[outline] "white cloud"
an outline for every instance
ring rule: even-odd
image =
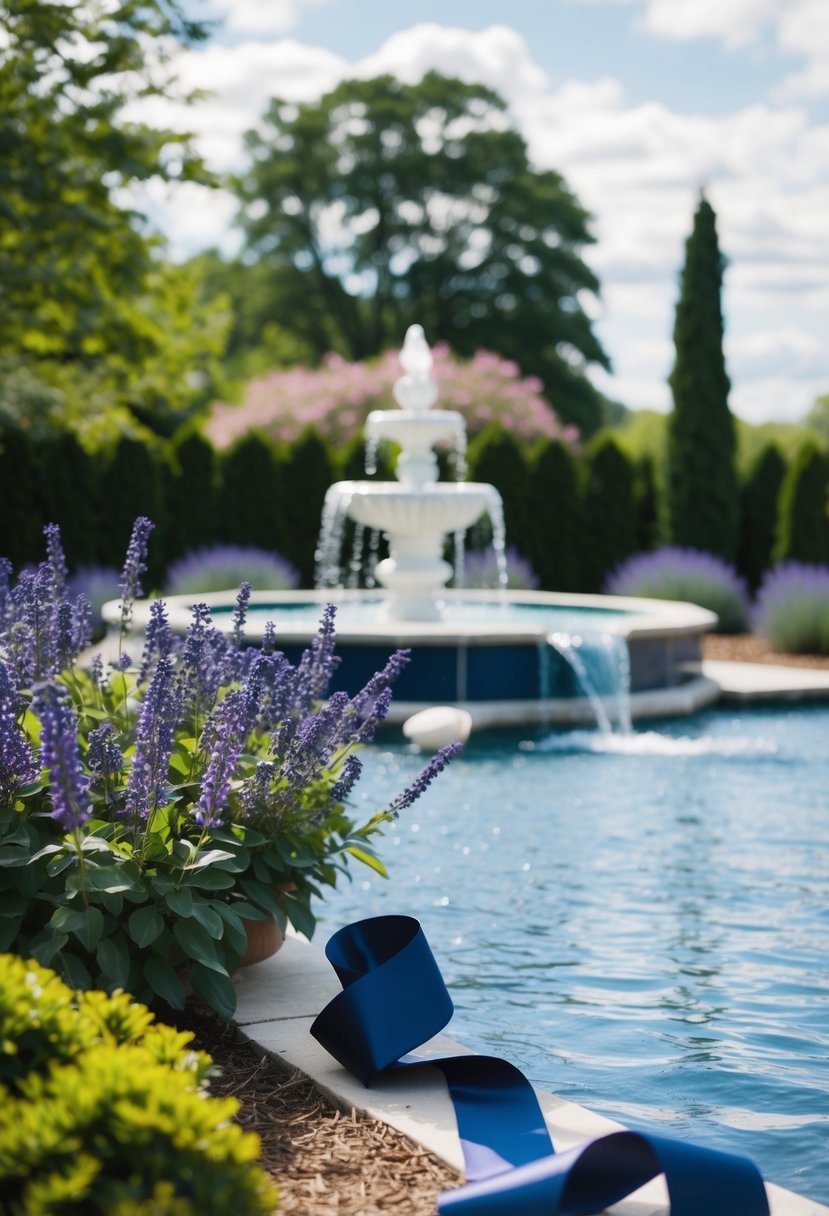
[[[829,389],[829,349],[824,339],[829,299],[829,125],[811,124],[805,110],[792,104],[757,104],[720,116],[677,114],[658,102],[629,106],[617,80],[567,81],[553,89],[519,34],[503,25],[476,32],[423,23],[390,37],[374,54],[356,62],[291,40],[210,46],[182,57],[184,84],[212,88],[216,96],[190,111],[159,107],[158,120],[196,129],[208,161],[221,171],[241,165],[243,132],[255,125],[272,94],[303,101],[317,97],[348,76],[366,77],[387,71],[413,81],[430,67],[487,83],[504,95],[538,165],[558,169],[592,216],[596,243],[585,254],[603,286],[596,327],[614,361],[614,377],[594,376],[608,394],[636,407],[669,408],[666,380],[672,359],[671,336],[679,273],[700,187],[704,186],[717,213],[720,244],[728,260],[724,292],[733,408],[750,418],[802,416],[818,393]],[[225,239],[230,213],[229,195],[191,195],[176,204],[164,203],[165,226],[182,254]],[[770,9],[759,2],[741,6],[745,29]],[[792,0],[793,8],[803,8],[806,0]]]
[[[211,0],[207,17],[221,19],[224,30],[230,33],[253,34],[268,36],[285,33],[295,28],[300,21],[302,5],[328,4],[331,0]]]

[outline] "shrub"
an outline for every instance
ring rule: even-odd
[[[336,667],[333,605],[325,609],[317,636],[294,667],[276,648],[274,629],[268,629],[261,647],[246,646],[244,633],[250,583],[242,585],[226,634],[217,629],[205,604],[194,604],[185,638],[172,634],[163,600],[152,603],[140,664],[124,651],[152,524],[143,518],[136,521],[121,578],[121,629],[118,655],[106,672],[101,658],[78,662],[89,641],[89,602],[65,595],[66,569],[57,526],[46,527],[48,559],[11,585],[9,563],[0,559],[0,946],[55,967],[73,987],[126,988],[138,998],[182,1007],[185,996],[183,967],[195,992],[224,1017],[233,1014],[237,994],[230,978],[246,951],[246,920],[269,920],[313,934],[312,900],[324,885],[334,886],[351,856],[384,873],[370,846],[374,835],[417,797],[454,752],[453,747],[435,755],[415,783],[361,825],[347,812],[348,798],[361,772],[357,750],[370,740],[389,709],[392,686],[408,660],[408,652],[396,652],[356,695],[327,691]]]
[[[829,571],[826,567],[788,561],[769,571],[761,585],[752,615],[754,629],[769,641],[775,650],[787,653],[829,654]]]
[[[596,441],[587,453],[581,506],[582,550],[581,558],[582,588],[592,593],[600,590],[609,572],[637,549],[634,466],[616,441],[608,436]]]
[[[334,464],[329,446],[317,433],[308,428],[283,456],[283,503],[285,528],[282,546],[286,555],[298,570],[303,586],[314,586],[314,557],[326,491],[336,478]]]
[[[529,514],[528,505],[529,470],[524,447],[517,442],[514,434],[499,423],[492,423],[478,435],[469,447],[469,468],[470,480],[493,485],[501,495],[506,534],[513,542],[523,546],[528,529]]]
[[[637,554],[621,564],[606,581],[605,590],[611,594],[691,602],[715,612],[718,617],[717,633],[739,633],[745,628],[748,612],[748,597],[745,585],[731,565],[715,555],[696,550],[668,546],[651,553]]]
[[[273,445],[261,435],[251,433],[223,455],[220,464],[217,516],[217,539],[234,544],[255,546],[267,550],[279,545],[285,529],[283,508],[282,470]]]
[[[189,434],[175,442],[165,484],[168,537],[167,553],[170,561],[216,537],[216,520],[218,465],[215,449],[199,434]]]
[[[250,430],[257,428],[274,440],[293,442],[308,425],[340,447],[361,432],[370,410],[395,408],[391,388],[402,373],[397,351],[389,351],[376,360],[350,363],[338,355],[328,355],[317,370],[302,366],[276,370],[249,383],[241,405],[216,404],[204,430],[219,449],[226,448]],[[535,377],[522,377],[516,364],[489,351],[478,351],[471,360],[463,361],[452,356],[446,343],[433,347],[434,377],[440,389],[439,407],[462,412],[470,437],[475,435],[491,422],[501,420],[519,440],[535,440],[540,434],[574,444],[578,436],[577,428],[564,426],[542,395],[542,383]]]
[[[248,546],[228,544],[202,547],[192,550],[169,566],[164,589],[167,594],[192,594],[227,590],[237,588],[246,580],[261,590],[291,590],[299,585],[299,573],[294,566],[279,554]]]
[[[536,449],[530,469],[528,492],[528,531],[521,543],[539,577],[543,589],[573,592],[580,590],[581,507],[576,462],[569,447],[557,440],[543,440]]]
[[[235,1099],[209,1097],[206,1087],[211,1058],[190,1048],[191,1034],[157,1023],[149,1011],[120,992],[109,997],[99,990],[76,994],[52,971],[12,955],[0,955],[0,1182],[4,1212],[30,1216],[63,1212],[154,1213],[158,1216],[265,1216],[273,1210],[277,1195],[257,1162],[259,1138],[231,1122],[239,1104]]]
[[[495,589],[499,588],[499,569],[494,549],[490,547],[482,550],[470,550],[465,553],[463,585],[468,588]],[[508,546],[505,553],[507,577],[506,587],[516,590],[533,590],[538,588],[539,581],[531,565],[518,551],[514,546]]]
[[[740,538],[738,568],[752,592],[757,589],[765,572],[771,564],[778,523],[780,493],[786,470],[785,462],[778,447],[768,443],[759,452],[750,467],[741,487],[740,510]]]
[[[786,471],[780,492],[780,512],[774,559],[777,563],[795,561],[810,564],[826,564],[829,560],[829,521],[827,517],[827,491],[829,487],[829,464],[826,457],[812,443],[806,443]]]

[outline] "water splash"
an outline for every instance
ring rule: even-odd
[[[652,731],[628,734],[600,733],[593,730],[576,730],[548,735],[543,739],[522,745],[522,749],[546,752],[609,754],[649,757],[707,757],[711,756],[734,757],[778,754],[778,748],[774,741],[761,736],[727,738],[707,735],[698,737],[675,737]]]
[[[602,737],[614,734],[613,721],[617,722],[620,735],[627,736],[632,732],[630,698],[630,662],[626,638],[610,632],[600,632],[593,635],[552,632],[547,636],[547,646],[561,656],[571,669],[582,692],[588,701]],[[549,693],[550,668],[546,663],[548,687],[547,697]]]

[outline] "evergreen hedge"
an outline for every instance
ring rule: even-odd
[[[781,488],[777,538],[774,550],[774,562],[792,561],[815,565],[829,565],[829,518],[827,514],[827,494],[829,490],[829,460],[812,442],[803,446],[785,474]]]
[[[740,539],[737,567],[752,593],[757,590],[765,573],[772,564],[778,526],[780,494],[786,470],[786,463],[778,447],[770,443],[762,448],[751,465],[741,485],[740,510]]]
[[[597,440],[588,450],[583,470],[582,511],[582,590],[591,593],[601,593],[608,573],[637,550],[637,506],[633,465],[616,441],[609,436]]]
[[[581,540],[580,506],[577,465],[568,446],[557,440],[543,440],[536,449],[529,472],[528,495],[528,526],[523,545],[523,552],[530,562],[539,580],[542,589],[575,592],[581,587],[580,554]]]

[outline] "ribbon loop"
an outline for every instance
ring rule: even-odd
[[[438,1199],[439,1216],[589,1216],[624,1198],[661,1173],[665,1176],[673,1216],[770,1216],[765,1187],[756,1166],[746,1158],[635,1131],[617,1131],[556,1155],[533,1087],[518,1069],[497,1057],[462,1055],[432,1059],[400,1059],[445,1028],[453,1012],[451,998],[418,921],[406,916],[382,916],[357,922],[342,929],[330,939],[325,951],[344,987],[312,1024],[311,1033],[345,1067],[366,1084],[383,1069],[430,1065],[443,1071],[455,1109],[468,1182]]]

